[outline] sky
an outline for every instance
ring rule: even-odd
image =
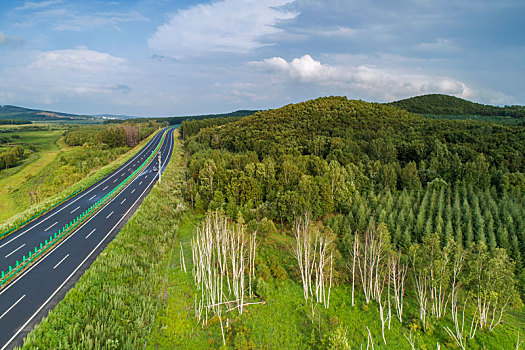
[[[122,0],[118,1],[76,0],[11,1],[0,1],[0,105],[8,104],[77,114],[122,114],[140,116],[191,115],[228,112],[241,109],[269,109],[322,96],[341,96],[368,101],[383,102],[429,93],[444,93],[487,104],[525,104],[525,1],[521,0],[255,0]]]

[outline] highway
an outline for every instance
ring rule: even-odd
[[[23,272],[0,291],[0,350],[12,348],[20,343],[22,336],[26,334],[34,324],[47,314],[49,308],[56,304],[57,298],[61,299],[104,247],[110,242],[158,179],[159,175],[165,168],[170,158],[173,145],[173,129],[165,129],[160,132],[135,156],[117,170],[89,188],[22,228],[0,241],[0,270],[14,263],[52,234],[78,216],[115,187],[140,165],[151,153],[161,139],[161,134],[166,132],[166,137],[160,149],[162,167],[155,173],[152,167],[158,167],[158,161],[156,157],[132,182],[95,214],[87,219],[81,226],[53,248],[43,257]]]
[[[58,206],[31,223],[12,233],[8,236],[0,241],[0,271],[6,271],[9,266],[15,266],[17,260],[21,261],[22,256],[27,254],[46,239],[78,216],[81,212],[85,210],[95,203],[114,188],[141,164],[154,149],[161,139],[162,133],[159,131],[145,147],[132,158],[115,171],[76,196]]]

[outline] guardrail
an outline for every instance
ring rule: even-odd
[[[79,193],[84,191],[99,181],[112,172],[117,169],[107,171],[99,176],[94,180],[65,198],[50,206],[44,209],[21,223],[17,224],[8,230],[0,234],[0,239],[1,239],[23,226],[39,217],[49,211],[60,205],[71,198],[75,196]]]
[[[72,232],[104,206],[114,197],[141,172],[143,168],[147,166],[163,144],[167,131],[172,128],[168,128],[162,136],[160,141],[156,148],[138,168],[111,191],[81,214],[75,219],[52,235],[38,246],[28,252],[27,256],[23,255],[21,261],[17,260],[15,266],[9,266],[8,271],[1,271],[0,276],[0,288],[2,288],[7,282],[13,278],[26,267],[35,261],[54,246],[65,237]]]

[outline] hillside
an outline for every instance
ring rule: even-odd
[[[525,106],[508,106],[502,107],[487,105],[476,103],[456,97],[442,94],[430,94],[405,99],[389,103],[388,104],[411,112],[421,114],[444,115],[464,115],[495,116],[505,116],[517,118],[525,118]]]
[[[72,114],[57,112],[48,111],[42,110],[31,109],[9,105],[0,106],[0,120],[27,121],[70,121],[95,120],[99,118],[89,116],[84,116]]]

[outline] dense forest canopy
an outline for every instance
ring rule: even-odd
[[[452,96],[440,94],[431,94],[413,97],[393,102],[388,104],[414,113],[438,115],[468,115],[491,116],[507,116],[517,118],[525,118],[525,107],[517,105],[501,107],[476,103]]]
[[[498,247],[507,248],[517,263],[517,273],[522,269],[525,253],[524,221],[521,214],[525,211],[525,127],[467,121],[434,120],[390,106],[351,100],[341,97],[328,97],[286,106],[239,119],[221,119],[183,122],[182,127],[187,136],[186,144],[191,157],[188,162],[189,179],[185,194],[191,205],[201,210],[221,209],[234,218],[239,211],[247,221],[268,218],[282,224],[290,224],[303,213],[310,212],[315,219],[335,215],[339,218],[334,227],[335,232],[341,224],[350,232],[356,229],[364,230],[375,221],[388,224],[395,247],[406,247],[433,231],[439,233],[444,243],[448,234],[467,247],[475,242],[487,244],[492,252]],[[388,204],[377,206],[381,198],[388,198]]]

